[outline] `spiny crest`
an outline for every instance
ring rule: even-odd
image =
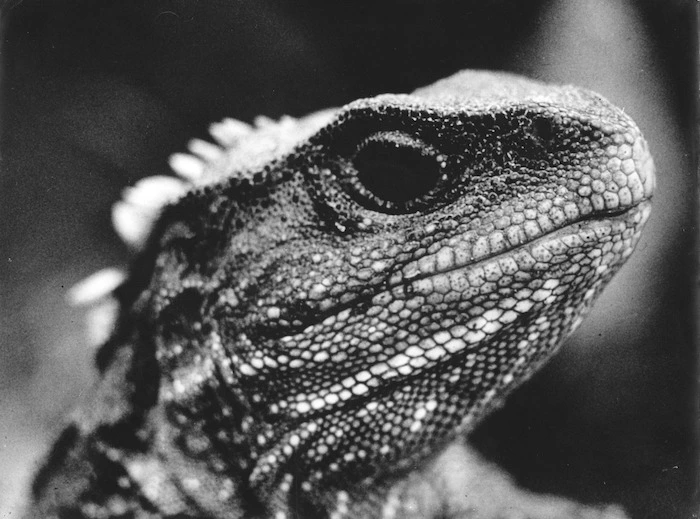
[[[163,209],[180,198],[192,188],[212,183],[235,174],[245,176],[259,164],[269,161],[271,157],[288,152],[301,140],[317,129],[330,116],[329,112],[325,117],[319,118],[318,123],[309,125],[308,121],[316,118],[317,114],[304,118],[305,123],[285,115],[278,122],[262,115],[256,118],[253,125],[231,118],[226,118],[210,125],[209,131],[214,143],[196,138],[189,141],[187,145],[189,153],[176,153],[170,156],[169,164],[176,176],[157,175],[143,178],[134,185],[124,189],[121,199],[112,206],[112,221],[115,231],[124,243],[135,253],[142,252]],[[72,306],[89,307],[87,315],[87,336],[90,345],[97,346],[105,341],[113,329],[118,313],[118,304],[112,293],[125,281],[127,276],[124,269],[111,267],[100,270],[80,281],[67,292],[67,299]]]

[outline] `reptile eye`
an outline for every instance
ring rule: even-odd
[[[428,202],[427,198],[445,176],[444,171],[445,157],[441,155],[433,148],[422,141],[400,132],[380,132],[365,139],[358,147],[352,159],[356,175],[351,180],[352,190],[360,202],[366,202],[373,209],[377,209],[392,213],[407,213],[417,211]]]

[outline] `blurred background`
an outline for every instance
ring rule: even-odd
[[[30,1],[5,3],[1,14],[0,80],[0,518],[18,517],[31,477],[61,426],[62,417],[89,391],[94,380],[93,349],[86,343],[83,311],[66,305],[65,289],[102,267],[124,265],[130,257],[110,226],[110,207],[124,187],[147,175],[168,174],[166,159],[194,136],[205,137],[208,123],[229,115],[249,122],[255,115],[296,115],[384,92],[407,92],[464,68],[502,69],[553,82],[577,84],[600,92],[631,115],[646,134],[659,171],[654,212],[636,252],[559,356],[472,435],[482,453],[505,467],[528,489],[565,495],[584,502],[620,502],[634,518],[697,519],[697,404],[694,293],[697,188],[696,179],[697,5],[692,0],[553,0],[533,1],[363,0],[350,3],[325,0],[116,0]]]

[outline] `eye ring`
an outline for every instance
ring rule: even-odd
[[[347,190],[355,200],[370,209],[392,214],[405,214],[419,211],[428,207],[435,201],[435,196],[447,179],[447,157],[430,145],[419,139],[400,131],[384,131],[373,134],[365,139],[358,145],[347,166],[349,170],[343,179]]]

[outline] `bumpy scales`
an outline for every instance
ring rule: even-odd
[[[644,139],[629,117],[595,94],[577,88],[548,86],[506,74],[463,72],[408,95],[384,95],[299,119],[259,120],[256,129],[230,119],[211,128],[221,147],[199,141],[191,143],[192,155],[174,155],[171,165],[192,183],[161,196],[172,204],[145,211],[138,192],[132,192],[114,209],[117,228],[141,251],[126,281],[114,292],[121,308],[114,331],[97,358],[104,377],[92,396],[73,416],[35,483],[35,517],[135,518],[504,517],[622,517],[622,512],[581,507],[567,501],[524,493],[462,444],[462,438],[512,390],[539,368],[580,321],[598,293],[632,251],[649,212],[655,172]],[[141,209],[141,225],[129,221]]]

